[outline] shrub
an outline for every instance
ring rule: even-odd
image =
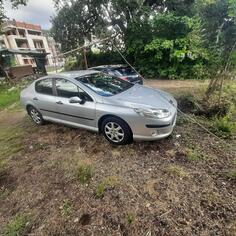
[[[219,135],[226,138],[230,137],[234,135],[236,131],[236,122],[234,117],[236,113],[236,110],[234,105],[231,105],[228,112],[225,116],[221,117],[215,117],[213,124],[214,125],[212,129],[213,131],[214,132]]]

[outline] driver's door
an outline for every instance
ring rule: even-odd
[[[85,126],[95,127],[95,117],[96,113],[95,108],[96,108],[95,101],[87,94],[75,84],[68,80],[60,78],[56,78],[58,79],[55,79],[56,93],[56,99],[57,109],[60,116],[62,120],[70,123],[71,125],[80,124],[82,127]],[[79,103],[71,103],[71,98],[74,98],[72,97],[77,97],[81,98],[83,102]]]

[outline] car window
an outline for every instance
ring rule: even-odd
[[[117,73],[121,74],[123,76],[136,75],[136,73],[132,68],[128,67],[122,67],[114,69],[114,72]]]
[[[36,82],[35,87],[36,92],[43,94],[49,95],[53,95],[53,88],[52,79],[48,78],[46,79],[44,79]]]
[[[77,78],[77,80],[98,94],[102,96],[112,96],[120,93],[132,87],[134,85],[133,84],[115,77],[114,77],[100,73],[96,73],[98,74],[94,74],[82,77]]]
[[[93,101],[93,99],[83,90],[73,83],[65,79],[56,79],[56,88],[57,94],[59,97],[63,97],[68,98],[75,97],[77,96],[87,101]]]

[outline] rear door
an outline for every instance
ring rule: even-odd
[[[95,107],[96,109],[95,101],[85,92],[75,84],[70,81],[66,79],[58,78],[59,79],[55,79],[56,95],[56,100],[58,113],[60,114],[61,119],[67,121],[67,122],[71,122],[85,126],[95,127],[95,118],[96,114]],[[73,97],[80,97],[85,102],[81,104],[79,103],[71,103],[70,100]]]
[[[45,78],[40,80],[35,83],[35,92],[36,92],[34,97],[33,100],[35,106],[41,113],[44,116],[55,118],[58,118],[57,109],[57,107],[55,95],[53,87],[53,84],[54,82],[52,78]]]

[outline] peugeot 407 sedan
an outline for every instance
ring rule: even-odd
[[[95,71],[90,70],[86,70],[52,75],[41,78],[35,81],[27,88],[21,92],[21,102],[34,122],[38,125],[41,125],[48,121],[56,122],[75,127],[83,128],[102,133],[109,142],[113,144],[125,144],[129,143],[133,140],[155,140],[167,137],[172,133],[176,121],[177,107],[176,100],[169,94],[160,90],[154,89],[137,84],[133,84],[118,78]]]

